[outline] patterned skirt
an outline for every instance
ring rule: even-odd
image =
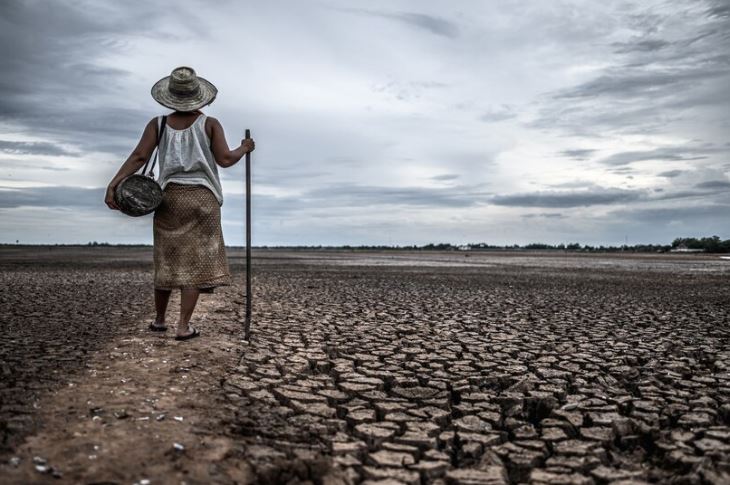
[[[170,182],[164,189],[162,202],[155,212],[153,222],[154,252],[154,285],[156,289],[197,288],[204,292],[212,292],[214,287],[231,285],[231,281],[222,232],[220,207],[216,198],[212,191],[201,185],[184,185]]]

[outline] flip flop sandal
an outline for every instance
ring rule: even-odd
[[[194,327],[192,327],[193,331],[192,333],[187,335],[181,336],[177,336],[176,335],[175,340],[186,340],[191,339],[200,335],[200,332]]]
[[[165,331],[167,330],[167,326],[160,326],[156,325],[153,323],[152,322],[149,326],[149,329],[152,331]]]

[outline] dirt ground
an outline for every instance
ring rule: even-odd
[[[2,334],[0,338],[0,475],[3,483],[482,483],[624,483],[730,484],[730,262],[715,257],[539,254],[379,253],[256,251],[255,258],[253,340],[241,342],[243,296],[241,252],[230,252],[236,285],[202,296],[192,324],[202,330],[202,337],[179,343],[173,339],[176,299],[171,302],[166,333],[146,330],[152,318],[150,250],[142,248],[5,248],[0,250]]]

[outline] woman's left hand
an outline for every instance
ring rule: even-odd
[[[114,199],[114,194],[115,188],[110,185],[107,189],[105,197],[105,202],[108,207],[113,210],[120,210]]]

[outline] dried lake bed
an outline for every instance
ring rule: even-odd
[[[728,483],[730,474],[730,261],[712,255],[454,252],[254,251],[254,335],[250,344],[241,343],[243,253],[237,249],[229,254],[237,285],[204,297],[197,316],[203,336],[183,344],[145,331],[151,316],[151,250],[147,248],[7,248],[0,249],[2,334],[0,338],[2,473],[21,484],[56,470],[60,480],[93,481],[159,480],[163,472],[189,483],[301,482],[332,483]],[[159,461],[130,469],[118,457],[99,462],[105,448],[130,451],[145,432],[181,441],[186,450],[207,449],[213,441],[226,452],[203,454],[160,453]],[[92,467],[86,451],[73,454],[53,447],[65,434],[95,449]],[[182,428],[189,422],[155,419],[170,408],[199,410],[189,433]],[[73,405],[73,427],[61,396],[72,385],[91,394]],[[105,382],[124,382],[125,392],[117,402],[92,381],[104,372]],[[181,405],[183,399],[195,399],[195,406]],[[34,453],[45,462],[38,471]]]

